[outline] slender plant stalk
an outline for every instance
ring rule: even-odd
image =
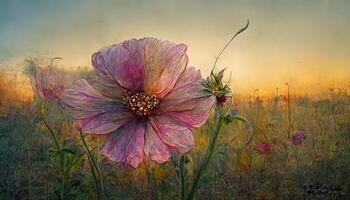
[[[222,105],[218,102],[216,103],[215,112],[215,126],[210,135],[210,139],[208,147],[206,153],[205,157],[200,166],[200,167],[195,175],[194,180],[191,187],[187,200],[193,200],[195,197],[196,192],[198,188],[199,182],[202,176],[205,172],[215,149],[217,137],[223,123],[223,120],[221,110]]]
[[[228,46],[229,46],[235,37],[247,29],[249,25],[249,20],[247,20],[247,22],[246,26],[242,28],[237,32],[233,35],[229,41],[225,46],[220,52],[218,56],[217,56],[212,69],[211,72],[212,75],[213,73],[213,72],[216,66],[219,59]]]
[[[100,170],[98,170],[100,178],[101,188],[102,194],[104,191],[104,187],[103,174],[101,160],[101,153],[99,150],[98,157],[98,169]],[[98,137],[98,149],[101,149],[100,137],[99,139]]]
[[[91,152],[88,147],[82,131],[80,129],[80,136],[82,140],[83,144],[84,147],[88,155],[89,162],[91,169],[95,184],[95,185],[97,192],[98,199],[101,199],[102,197],[102,195],[99,180],[101,180],[101,174],[95,160],[92,155]],[[98,179],[96,173],[96,171],[98,174]]]
[[[215,113],[215,123],[214,128],[211,132],[208,146],[205,157],[196,174],[189,193],[187,200],[191,200],[194,199],[198,186],[199,182],[207,167],[210,161],[214,151],[216,144],[216,140],[219,132],[223,123],[223,120],[221,110],[222,106],[220,102],[216,102]],[[236,36],[243,32],[248,28],[249,24],[249,20],[247,20],[247,24],[233,35],[228,42],[220,52],[216,58],[213,67],[211,71],[211,75],[215,74],[214,73],[215,68],[219,59],[224,52],[232,42]],[[181,182],[181,187],[184,187],[184,180],[183,173],[183,168],[181,171],[181,162],[180,164],[180,181],[182,180],[183,182]],[[182,191],[182,196],[183,198],[185,192],[185,188],[183,188]]]
[[[62,200],[65,199],[64,196],[65,190],[66,174],[65,161],[65,157],[64,152],[60,150],[59,155],[60,153],[60,164],[61,162],[60,166],[61,164],[63,174],[62,175],[61,188],[62,186],[61,193],[61,198]]]
[[[290,138],[291,132],[291,115],[290,100],[290,90],[289,83],[285,83],[287,84],[287,101],[288,117],[288,138]]]
[[[279,93],[278,88],[277,86],[276,91],[276,97],[275,104],[277,107],[279,100],[279,95],[278,91]]]
[[[178,153],[175,160],[172,154],[171,156],[171,160],[174,168],[176,172],[176,174],[179,179],[179,184],[180,182],[179,188],[180,192],[180,198],[181,200],[185,200],[186,194],[185,196],[186,191],[185,184],[185,177],[186,179],[185,172],[185,156],[180,156],[180,160],[179,158],[179,154]]]
[[[48,130],[52,139],[53,139],[55,146],[57,150],[61,149],[61,146],[53,130],[48,124],[48,123],[45,118],[41,110],[41,108],[39,108],[39,114],[42,120],[43,121],[45,126]]]
[[[180,173],[180,177],[181,193],[181,199],[184,200],[185,200],[185,158],[186,157],[182,156],[180,158],[180,163],[179,167]]]
[[[97,193],[97,199],[101,199],[100,191],[99,187],[100,188],[98,183],[98,179],[96,175],[96,173],[93,166],[92,162],[91,162],[89,158],[89,164],[91,169],[91,173],[92,173],[95,185],[95,186]]]
[[[53,130],[49,125],[47,120],[45,118],[40,105],[39,107],[39,114],[45,126],[48,130],[52,139],[54,142],[56,150],[59,151],[59,157],[60,167],[62,171],[61,184],[61,191],[60,195],[61,199],[64,199],[65,187],[65,157],[63,151],[62,153],[62,148]]]

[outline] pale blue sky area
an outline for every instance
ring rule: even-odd
[[[225,53],[219,63],[220,67],[225,67],[231,72],[233,83],[251,85],[256,83],[265,84],[276,84],[288,79],[292,80],[319,79],[326,77],[350,77],[350,1],[344,0],[295,0],[291,1],[283,0],[256,0],[252,1],[224,0],[211,1],[207,0],[185,0],[171,1],[163,0],[139,1],[127,0],[123,1],[71,0],[41,0],[0,0],[0,65],[0,70],[10,70],[12,65],[27,56],[34,54],[47,53],[64,58],[63,64],[67,67],[82,65],[90,65],[90,55],[101,47],[132,38],[151,36],[178,42],[183,42],[189,45],[190,64],[202,69],[203,73],[207,74],[217,54],[234,32],[244,25],[247,19],[251,20],[251,25],[246,32],[239,36]]]

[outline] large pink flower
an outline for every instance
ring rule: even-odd
[[[79,80],[71,87],[65,90],[63,97],[63,101],[67,110],[71,113],[72,117],[77,120],[82,131],[94,134],[110,134],[102,149],[103,155],[116,162],[125,162],[136,168],[146,155],[151,159],[159,163],[167,161],[172,151],[183,153],[187,152],[194,147],[194,142],[191,128],[199,127],[207,120],[209,111],[215,99],[203,90],[201,83],[202,79],[199,71],[192,67],[187,68],[188,58],[186,54],[187,46],[183,44],[177,44],[152,38],[145,38],[138,40],[129,40],[100,50],[92,55],[92,63],[96,72],[96,77],[92,80]]]

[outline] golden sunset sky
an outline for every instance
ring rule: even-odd
[[[104,1],[90,0],[63,0],[59,1],[51,0],[44,1],[34,0],[0,0],[0,72],[18,71],[23,65],[24,58],[38,54],[48,54],[65,58],[59,63],[68,68],[74,68],[78,66],[90,66],[90,57],[92,53],[105,46],[120,42],[127,39],[151,36],[172,41],[178,43],[186,43],[189,47],[190,64],[201,69],[204,76],[208,74],[216,56],[234,33],[245,25],[247,18],[251,22],[249,28],[235,39],[219,61],[219,68],[227,68],[227,75],[231,74],[231,79],[233,87],[238,90],[253,90],[258,87],[268,91],[276,87],[282,87],[286,80],[296,87],[303,87],[309,90],[323,86],[334,86],[340,83],[350,84],[350,1],[346,0],[253,0],[179,0],[175,1],[159,0],[124,0],[108,0]]]

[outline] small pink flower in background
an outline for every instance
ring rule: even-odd
[[[305,132],[300,130],[299,130],[297,131],[296,131],[292,137],[292,144],[295,145],[300,145],[305,138],[306,136],[305,137]]]
[[[29,61],[30,66],[29,67],[31,68],[30,77],[32,87],[35,94],[39,96],[44,98],[49,101],[58,101],[63,93],[64,87],[64,76],[63,72],[55,68],[51,67],[40,67],[35,65],[37,64],[33,61]]]
[[[266,142],[260,142],[256,144],[255,149],[259,152],[263,154],[269,153],[271,149],[271,144],[270,144]]]
[[[216,98],[205,92],[203,86],[200,72],[193,67],[187,67],[188,59],[186,54],[187,46],[183,44],[177,44],[152,38],[145,38],[140,40],[132,39],[100,50],[92,55],[92,64],[97,74],[96,78],[89,80],[79,80],[71,87],[66,89],[63,96],[63,102],[66,110],[70,112],[73,118],[78,121],[78,126],[82,131],[93,134],[110,134],[102,149],[102,154],[114,161],[126,163],[136,168],[143,161],[144,155],[159,163],[167,162],[172,151],[183,153],[190,151],[195,146],[191,129],[199,127],[207,120],[210,109]]]
[[[289,96],[284,95],[283,97],[283,101],[286,103],[287,103],[291,100],[287,97]]]

